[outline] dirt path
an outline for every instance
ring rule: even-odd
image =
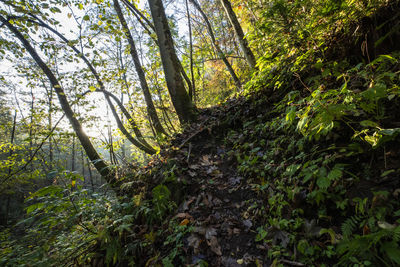
[[[210,128],[192,132],[197,132],[197,136],[188,136],[186,139],[182,137],[184,144],[178,152],[176,156],[180,162],[186,162],[185,166],[179,166],[183,171],[183,175],[187,184],[185,201],[179,206],[177,217],[184,223],[189,223],[194,226],[193,232],[186,238],[185,242],[188,264],[194,264],[204,260],[211,266],[270,266],[266,260],[267,248],[255,242],[257,232],[256,230],[260,223],[253,220],[261,211],[258,207],[262,206],[263,200],[258,198],[256,191],[246,180],[237,173],[236,161],[228,157],[229,148],[224,146],[223,141],[215,131],[217,127]]]

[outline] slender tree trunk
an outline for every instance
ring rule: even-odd
[[[188,20],[189,41],[189,48],[190,58],[189,56],[190,62],[190,69],[192,85],[192,89],[193,90],[189,91],[189,95],[194,104],[195,102],[196,104],[196,95],[194,74],[193,61],[193,46],[192,33],[191,20],[190,16],[188,0],[185,0],[187,16]]]
[[[124,17],[118,0],[113,0],[114,8],[116,12],[123,29],[124,34],[129,44],[130,48],[129,50],[135,67],[144,96],[147,108],[148,115],[152,123],[157,134],[166,134],[166,133],[160,121],[155,108],[151,95],[146,79],[145,74],[141,65],[135,43],[130,31],[127,23]]]
[[[75,172],[73,171],[75,171],[75,153],[76,155],[75,150],[76,150],[75,147],[75,135],[73,135],[72,138],[72,147],[71,162],[71,171]]]
[[[122,0],[122,1],[125,5],[134,15],[150,37],[156,44],[158,47],[158,41],[157,39],[153,37],[151,29],[154,32],[156,32],[155,26],[147,19],[145,15],[144,15],[131,3],[127,0]],[[178,58],[177,56],[176,59],[177,61],[180,66],[180,70],[181,74],[185,81],[188,87],[189,91],[193,91],[192,86],[192,84],[183,67],[181,63]]]
[[[10,199],[11,199],[10,195],[7,195],[6,211],[5,214],[5,224],[3,225],[7,226],[8,224],[9,217],[10,203]]]
[[[90,70],[95,77],[100,89],[99,91],[104,93],[107,100],[107,93],[108,93],[105,89],[105,87],[96,70],[90,62],[83,53],[82,53],[73,45],[60,33],[33,15],[30,15],[37,20],[39,25],[48,29],[62,39],[65,43],[69,45],[72,49],[79,57],[83,59],[83,60]],[[131,124],[134,125],[133,129],[135,134],[139,140],[132,144],[136,145],[139,144],[138,148],[144,150],[141,148],[146,147],[148,151],[154,151],[154,149],[146,142],[141,133],[139,129],[133,119],[128,112],[124,113],[125,115],[129,115]],[[113,113],[114,117],[120,121],[119,116],[118,118],[118,113]],[[120,129],[122,133],[130,135],[126,130],[122,130]],[[126,136],[128,140],[135,140],[130,136]],[[119,100],[114,95],[113,99],[118,102]],[[125,109],[121,106],[120,106],[122,111]],[[124,125],[121,123],[117,123],[117,125]],[[147,153],[146,150],[143,151]],[[110,103],[109,101],[106,102]]]
[[[12,131],[11,130],[10,144],[13,145],[14,143],[15,137],[16,125],[17,111],[15,111],[14,115]],[[9,154],[10,159],[10,161],[13,154],[13,149],[11,146]],[[10,165],[8,172],[9,176],[11,174],[12,168]]]
[[[39,66],[48,78],[56,93],[59,100],[61,106],[66,116],[69,120],[77,136],[85,150],[86,153],[91,161],[94,165],[98,172],[106,179],[108,183],[114,182],[113,176],[111,171],[106,163],[99,155],[88,137],[85,132],[84,132],[80,123],[76,118],[67,99],[66,95],[60,84],[58,80],[50,69],[38,54],[34,48],[17,28],[12,25],[9,21],[2,16],[0,16],[0,20],[20,41],[31,56]]]
[[[233,28],[237,39],[241,49],[245,57],[248,64],[252,69],[256,69],[256,61],[253,53],[249,47],[248,43],[245,37],[244,33],[235,13],[234,12],[232,8],[231,4],[229,0],[220,0],[221,3],[224,8],[224,9]]]
[[[33,148],[33,136],[34,112],[34,95],[31,87],[30,95],[31,94],[30,112],[30,116],[29,135],[29,157],[32,158]],[[34,171],[33,160],[32,160],[30,164],[30,176],[32,179],[33,171]]]
[[[82,147],[80,150],[81,152],[81,158],[82,172],[82,176],[84,180],[85,183],[86,179],[85,174],[85,169],[84,154]]]
[[[93,175],[92,173],[88,157],[87,159],[88,169],[90,182],[91,184],[92,192],[96,191],[94,189],[94,187]]]
[[[117,123],[117,125],[121,132],[126,136],[129,141],[140,149],[147,153],[151,155],[156,153],[156,151],[152,148],[144,145],[140,142],[132,137],[126,129],[122,123],[122,122],[119,117],[114,105],[111,100],[109,95],[107,94],[105,94],[106,102],[107,100],[108,104]]]
[[[161,0],[148,0],[157,36],[160,53],[168,89],[173,104],[181,124],[190,122],[195,119],[195,109],[185,89],[184,83],[181,74],[182,65],[181,66],[175,51],[174,45],[164,8]]]
[[[216,40],[215,37],[211,24],[208,19],[208,18],[196,0],[190,0],[190,1],[200,13],[204,20],[207,26],[207,30],[209,34],[212,41],[212,43],[218,54],[218,57],[221,58],[229,72],[236,86],[240,91],[241,87],[241,83],[235,72],[233,68],[227,59]]]

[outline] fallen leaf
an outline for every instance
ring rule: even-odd
[[[216,237],[215,236],[211,236],[210,240],[207,240],[207,244],[209,245],[211,249],[216,255],[220,256],[222,255],[221,248],[218,243],[218,241]]]
[[[191,169],[196,170],[200,168],[200,166],[195,164],[193,164],[188,167]]]
[[[192,177],[198,176],[197,175],[197,173],[192,171],[188,171],[188,174]]]
[[[182,219],[190,219],[193,217],[188,213],[179,213],[175,215],[175,218]]]
[[[182,206],[183,211],[189,210],[189,207],[192,202],[197,198],[195,197],[194,197],[190,198],[191,199],[185,201]]]
[[[208,227],[205,232],[205,235],[206,239],[212,239],[210,238],[217,235],[217,232],[215,228],[209,227]]]
[[[187,238],[188,244],[188,245],[194,249],[194,253],[198,254],[199,247],[202,241],[197,235],[193,234],[192,234]]]
[[[184,221],[183,219],[179,225],[181,226],[184,226],[188,224],[189,224],[190,221],[188,219],[184,219]]]
[[[251,228],[253,224],[252,224],[251,220],[245,220],[244,219],[243,224],[247,229],[250,229]]]

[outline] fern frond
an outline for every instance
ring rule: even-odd
[[[356,215],[350,217],[342,224],[341,228],[342,232],[344,238],[349,238],[356,229],[360,227],[359,225],[360,223],[364,218],[364,216]]]

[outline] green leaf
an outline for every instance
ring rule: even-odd
[[[329,180],[332,181],[342,177],[342,170],[336,167],[331,171],[329,172],[328,177]]]
[[[318,184],[319,188],[323,189],[327,189],[330,185],[331,184],[331,180],[327,177],[319,177],[317,181],[317,186]]]
[[[364,127],[370,127],[375,128],[380,126],[375,122],[368,120],[364,120],[360,122],[360,125]]]
[[[381,134],[390,136],[400,133],[400,128],[395,128],[391,129],[384,129],[380,130],[380,132]]]
[[[58,186],[53,185],[49,186],[42,188],[29,196],[28,199],[31,199],[35,197],[42,197],[48,195],[54,195],[58,193],[63,191],[64,189],[59,186]]]
[[[400,251],[399,247],[397,243],[392,241],[393,242],[387,242],[383,243],[381,248],[382,252],[385,252],[389,258],[397,264],[400,264]]]

